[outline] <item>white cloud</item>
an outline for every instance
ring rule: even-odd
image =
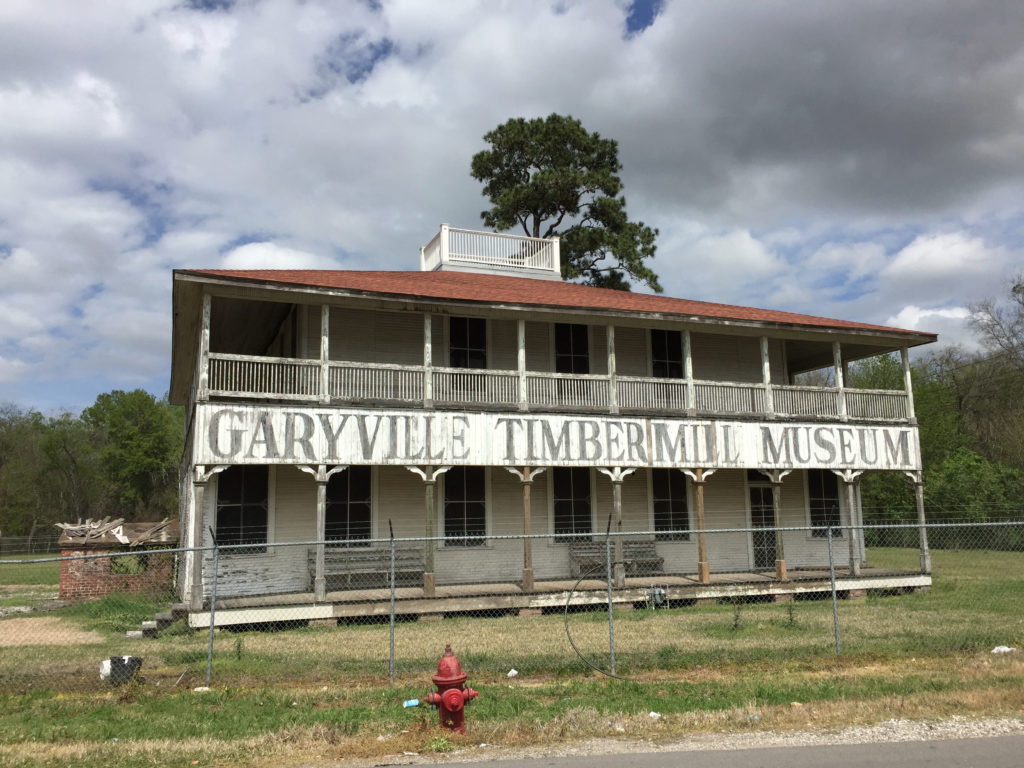
[[[281,246],[271,242],[258,242],[240,246],[228,252],[221,261],[221,268],[228,269],[329,269],[336,268],[337,264],[328,257]]]

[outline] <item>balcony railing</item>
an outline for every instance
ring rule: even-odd
[[[496,269],[537,277],[560,279],[559,238],[535,238],[516,235],[451,228],[443,224],[438,234],[421,251],[421,271],[442,270],[445,266]]]
[[[330,361],[248,356],[210,353],[208,396],[223,398],[267,399],[337,403],[488,408],[523,410],[642,413],[705,416],[769,417],[890,422],[906,421],[909,416],[907,393],[900,391],[825,388],[641,377],[561,374],[531,371],[440,368]]]

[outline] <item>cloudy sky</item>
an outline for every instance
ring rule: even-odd
[[[591,130],[618,140],[630,214],[661,230],[656,269],[668,295],[797,311],[939,332],[945,342],[970,342],[964,323],[968,303],[1002,292],[1009,276],[1024,266],[1024,2],[805,1],[635,3],[628,0],[350,2],[263,0],[5,0],[0,5],[0,401],[48,411],[89,405],[100,391],[140,387],[162,395],[169,379],[171,270],[175,267],[416,269],[419,251],[442,223],[475,228],[486,202],[467,171],[484,133],[510,117],[570,113]]]

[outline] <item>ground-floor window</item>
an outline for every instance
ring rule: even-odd
[[[686,477],[681,471],[672,469],[651,469],[652,485],[652,498],[656,539],[660,541],[688,541],[690,524],[687,497]]]
[[[216,540],[218,545],[266,545],[268,538],[269,467],[261,465],[237,465],[226,468],[217,478]],[[242,550],[232,550],[233,553],[242,552],[250,553],[265,552],[266,546],[253,546]]]
[[[371,535],[371,466],[351,466],[346,469],[331,476],[327,484],[325,527],[325,540],[339,542],[333,546],[368,546]]]
[[[828,535],[825,528],[833,527],[833,537],[842,536],[842,531],[837,527],[841,524],[838,482],[837,476],[830,470],[812,469],[807,471],[808,492],[810,516],[810,523],[814,528],[811,536],[824,538]]]
[[[480,546],[484,544],[483,537],[486,533],[486,486],[485,467],[453,467],[444,476],[444,533],[446,546]]]
[[[574,540],[589,540],[592,533],[591,490],[590,470],[586,468],[563,468],[552,469],[552,479],[554,503],[554,531],[556,535],[556,542],[566,542]]]

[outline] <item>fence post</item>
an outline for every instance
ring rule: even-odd
[[[612,518],[609,516],[606,532],[606,577],[609,625],[609,641],[610,667],[611,675],[615,676],[615,657],[614,634],[613,602],[612,595],[612,565],[610,532]]]
[[[396,549],[391,520],[389,518],[390,550],[390,571],[389,575],[390,585],[389,628],[389,684],[394,685],[395,655],[395,608],[396,586],[395,582],[396,572]]]
[[[836,586],[835,567],[832,547],[833,543],[832,526],[827,527],[827,536],[829,559],[829,566],[833,612],[833,618],[836,656],[840,655],[841,651],[839,621]]]
[[[209,615],[209,632],[206,683],[207,687],[211,685],[212,671],[212,661],[214,644],[215,616],[216,597],[218,577],[219,549],[214,533],[211,528],[210,531],[214,546],[213,571],[213,578],[211,590],[210,608]]]

